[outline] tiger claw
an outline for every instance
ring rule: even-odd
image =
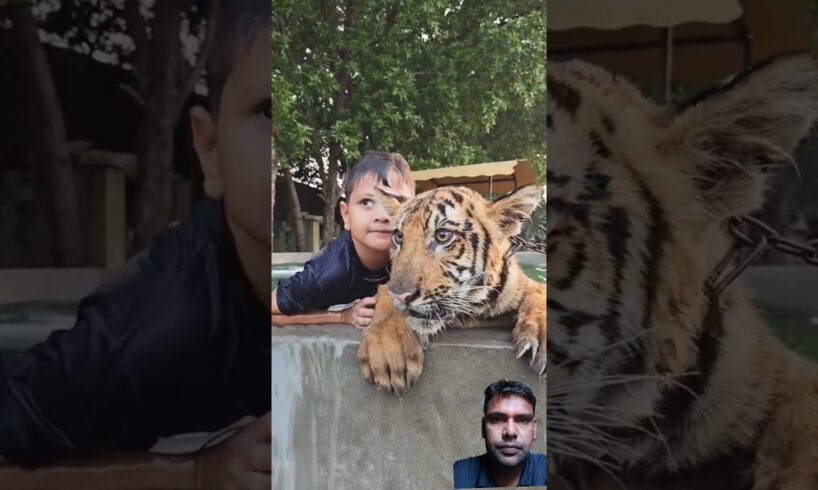
[[[516,358],[519,359],[529,350],[531,349],[531,343],[527,341],[525,344],[520,347],[517,353]],[[534,355],[536,351],[532,349],[532,355]]]

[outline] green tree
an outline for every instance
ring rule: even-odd
[[[76,214],[76,197],[65,150],[65,130],[56,94],[40,43],[81,53],[130,71],[133,76],[132,84],[124,87],[143,108],[139,130],[137,154],[135,238],[131,248],[137,251],[165,228],[172,215],[173,158],[174,129],[186,101],[200,80],[212,44],[215,24],[221,12],[220,1],[166,0],[40,0],[32,2],[24,0],[0,0],[0,22],[10,19],[27,56],[28,75],[36,78],[27,95],[33,100],[44,98],[38,105],[36,113],[42,120],[53,119],[53,127],[36,136],[47,144],[40,151],[46,182],[68,182],[67,185],[48,185],[50,208],[62,210],[51,212],[58,247],[57,262],[69,265],[77,262],[79,235]]]
[[[546,45],[544,1],[532,0],[469,2],[450,0],[389,1],[385,0],[277,0],[273,8],[273,68],[272,91],[273,119],[281,162],[302,178],[318,178],[323,189],[325,223],[333,223],[334,207],[340,192],[338,179],[366,148],[401,152],[414,168],[429,168],[512,158],[527,158],[542,168],[545,157],[545,81]],[[322,239],[325,243],[334,236],[334,226],[325,226]]]

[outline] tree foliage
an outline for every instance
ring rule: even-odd
[[[185,102],[200,80],[212,42],[215,22],[220,13],[220,2],[216,0],[198,2],[191,0],[40,0],[29,3],[37,23],[39,39],[44,43],[90,56],[97,61],[119,66],[132,74],[131,83],[123,87],[142,107],[137,150],[136,201],[133,249],[138,250],[154,236],[163,231],[172,214],[173,152],[173,133]],[[0,9],[0,25],[7,20]],[[11,3],[0,1],[0,6]]]
[[[389,1],[385,0],[276,0],[273,9],[273,68],[272,89],[273,121],[282,163],[295,169],[298,178],[322,182],[327,207],[334,206],[336,178],[368,148],[402,153],[415,169],[526,157],[538,166],[545,163],[545,75],[546,51],[544,2],[530,0],[471,2],[448,0]]]

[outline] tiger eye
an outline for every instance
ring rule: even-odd
[[[447,242],[451,239],[452,235],[452,231],[444,230],[440,229],[442,230],[437,230],[435,234],[435,238],[437,242],[442,244]]]
[[[392,235],[392,244],[396,247],[400,246],[402,242],[403,235],[401,231],[397,230],[395,230]]]

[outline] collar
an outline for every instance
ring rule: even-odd
[[[478,488],[493,488],[498,486],[490,475],[488,474],[487,469],[490,465],[489,454],[486,453],[480,457],[480,472],[476,484]],[[527,481],[533,478],[534,469],[531,463],[532,459],[532,453],[529,451],[522,463],[522,469],[519,476],[518,485],[526,485]]]

